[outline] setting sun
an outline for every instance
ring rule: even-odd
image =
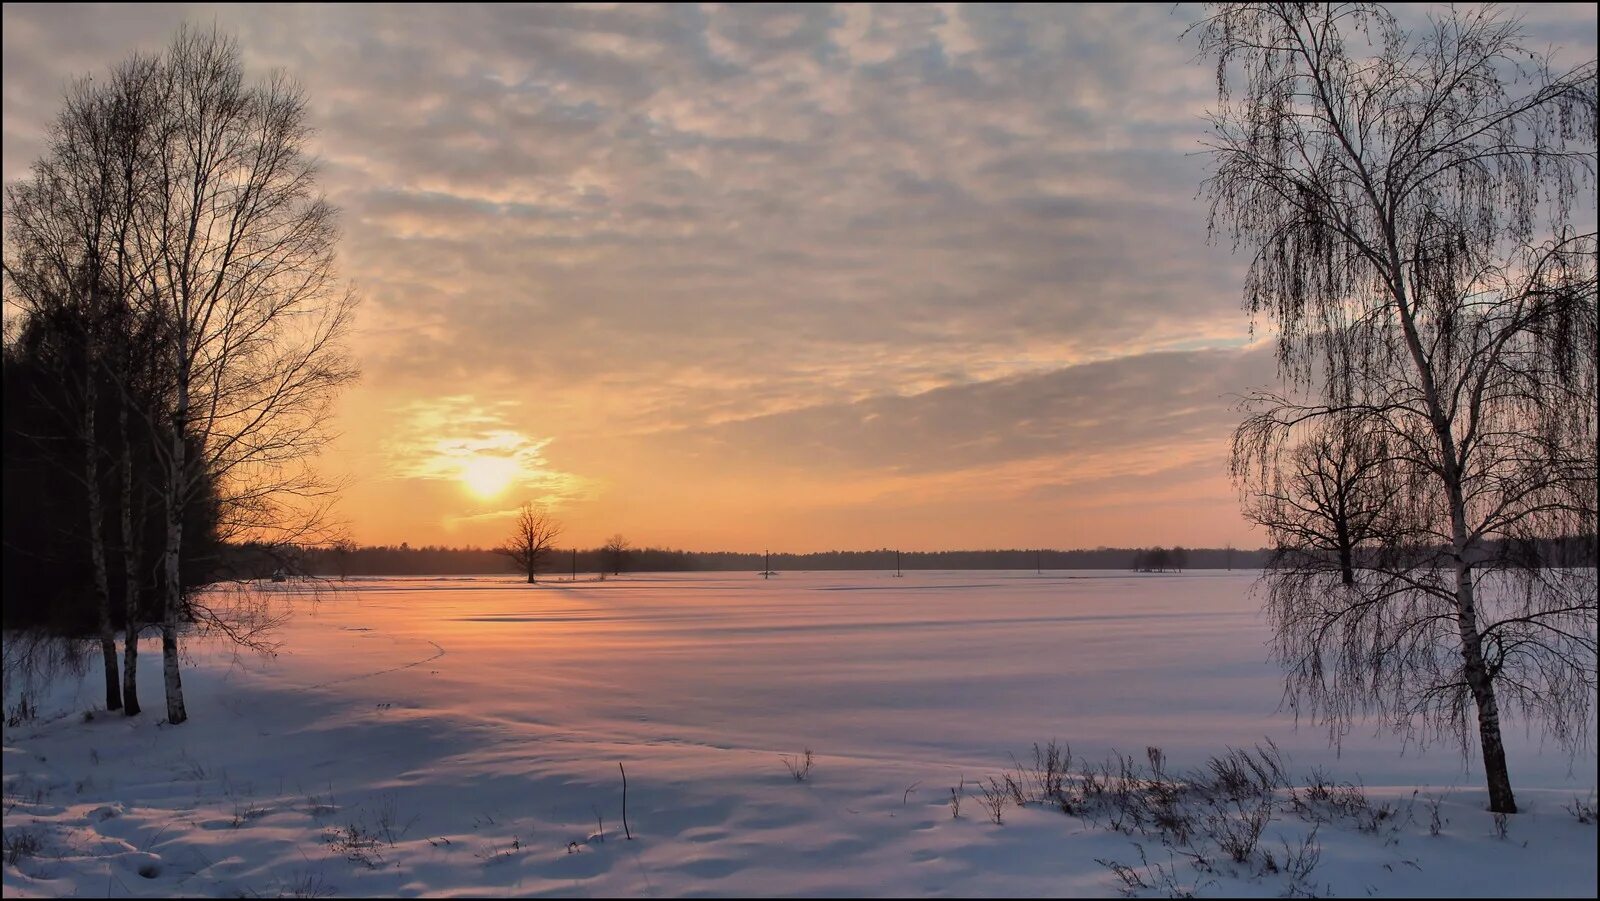
[[[478,456],[462,461],[460,479],[465,488],[471,493],[481,498],[492,498],[504,492],[517,477],[520,468],[515,460],[503,457],[486,457]]]

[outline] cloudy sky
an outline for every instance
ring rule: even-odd
[[[364,298],[352,344],[364,380],[342,397],[326,470],[349,480],[340,511],[362,543],[494,544],[504,536],[507,511],[526,498],[551,503],[579,545],[622,531],[636,543],[702,549],[943,548],[1254,543],[1225,472],[1235,393],[1273,382],[1273,365],[1239,306],[1243,261],[1207,242],[1198,145],[1215,80],[1180,34],[1199,12],[1191,6],[463,6],[50,6],[4,5],[4,179],[24,176],[68,83],[139,50],[158,51],[184,20],[236,33],[253,75],[283,67],[309,90],[325,191],[342,212],[341,272]],[[1594,7],[1526,8],[1530,32],[1568,63],[1595,53]]]

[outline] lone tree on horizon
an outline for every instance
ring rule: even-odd
[[[1538,549],[1576,536],[1593,545],[1596,520],[1596,69],[1593,59],[1565,72],[1525,46],[1519,21],[1492,7],[1447,10],[1410,33],[1384,8],[1369,4],[1213,3],[1197,31],[1201,53],[1216,65],[1219,103],[1210,116],[1211,228],[1252,257],[1243,290],[1247,310],[1277,324],[1277,359],[1288,388],[1249,397],[1254,416],[1242,447],[1257,459],[1279,460],[1279,450],[1325,422],[1358,421],[1388,444],[1389,511],[1411,536],[1372,573],[1343,586],[1335,572],[1302,579],[1292,572],[1266,570],[1267,606],[1291,701],[1341,735],[1355,718],[1376,714],[1397,729],[1481,747],[1491,811],[1517,812],[1502,736],[1502,709],[1517,711],[1567,749],[1583,745],[1594,716],[1597,646],[1593,570],[1553,566]]]
[[[530,502],[526,502],[519,508],[512,536],[496,551],[511,559],[518,569],[525,572],[529,584],[535,584],[538,569],[553,551],[553,544],[564,528],[545,509]]]
[[[619,574],[625,563],[632,546],[626,537],[620,533],[616,533],[608,539],[602,550],[604,562],[603,566],[614,574]]]
[[[1245,518],[1265,528],[1273,544],[1270,569],[1301,569],[1321,573],[1337,570],[1342,585],[1353,586],[1363,553],[1369,558],[1377,543],[1395,544],[1405,540],[1389,510],[1395,487],[1389,483],[1389,451],[1383,439],[1352,417],[1324,418],[1300,442],[1287,445],[1274,439],[1277,423],[1275,406],[1246,422],[1236,433],[1233,473],[1245,491]]]

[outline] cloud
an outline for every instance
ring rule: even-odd
[[[596,377],[627,384],[626,403],[599,399],[595,416],[644,428],[926,387],[978,357],[1050,353],[1049,366],[1079,361],[1100,345],[1129,343],[1236,307],[1229,261],[1204,247],[1202,213],[1189,199],[1201,169],[1172,150],[1194,148],[1194,117],[1209,95],[1205,72],[1183,65],[1182,16],[1147,8],[1115,13],[1059,7],[621,7],[166,9],[137,16],[108,8],[106,27],[74,32],[76,14],[7,8],[7,32],[33,36],[31,47],[7,46],[8,101],[25,93],[50,97],[61,78],[100,67],[136,46],[155,47],[182,17],[236,30],[254,66],[284,65],[308,83],[329,192],[345,212],[344,268],[364,294],[362,355],[369,374],[464,393],[511,381],[575,406]],[[706,391],[706,382],[751,383],[751,393]],[[26,140],[22,120],[7,125],[8,148]]]
[[[726,454],[727,467],[824,468],[925,482],[987,473],[1016,487],[1063,471],[1039,464],[1054,451],[1165,466],[1140,448],[1165,446],[1184,458],[1210,442],[1229,414],[1201,398],[1244,389],[1260,373],[1193,353],[1236,351],[1252,339],[1239,299],[1244,261],[1207,242],[1206,207],[1195,195],[1208,163],[1197,153],[1215,83],[1181,35],[1200,10],[1166,5],[379,5],[73,7],[9,4],[4,7],[4,178],[15,180],[37,154],[64,85],[140,49],[157,50],[184,19],[236,33],[252,72],[283,66],[307,86],[326,191],[342,212],[341,267],[364,299],[354,343],[369,381],[352,396],[433,402],[450,415],[401,410],[403,472],[435,481],[479,454],[515,462],[533,488],[633,452]],[[1539,43],[1562,43],[1569,58],[1594,55],[1593,7],[1530,6],[1526,18]]]
[[[716,460],[721,465],[748,465],[758,470],[785,469],[822,475],[915,476],[992,468],[1042,460],[1059,469],[1054,479],[1034,474],[1045,487],[1074,470],[1085,470],[1115,460],[1114,470],[1124,473],[1160,463],[1140,456],[1182,461],[1192,447],[1225,440],[1238,420],[1235,396],[1248,386],[1270,383],[1275,373],[1270,347],[1155,353],[938,388],[906,397],[876,396],[850,403],[829,404],[652,435],[644,439],[657,455]],[[1104,470],[1090,473],[1097,479],[1111,474]]]
[[[550,467],[543,453],[551,439],[533,439],[508,426],[506,416],[514,406],[507,403],[484,403],[469,395],[426,399],[412,402],[394,410],[393,430],[383,442],[388,478],[461,483],[480,495],[496,496],[513,490],[535,492],[543,503],[555,504],[583,496],[592,488],[588,479]],[[482,519],[482,513],[464,519]]]
[[[442,522],[446,529],[455,529],[463,526],[479,524],[491,524],[516,517],[520,513],[520,508],[509,508],[479,513],[446,516]]]

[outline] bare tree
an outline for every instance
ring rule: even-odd
[[[166,466],[163,646],[168,722],[181,723],[187,718],[178,668],[177,629],[186,613],[178,564],[184,541],[182,510],[196,491],[213,485],[221,494],[224,536],[283,542],[313,537],[330,491],[305,464],[328,436],[321,430],[333,393],[356,375],[339,344],[353,310],[353,297],[336,286],[334,275],[335,212],[316,189],[316,166],[305,150],[309,134],[304,96],[296,85],[279,73],[256,85],[246,81],[235,41],[219,33],[184,29],[174,39],[160,62],[160,135],[139,245],[152,263],[139,295],[172,324],[167,439],[159,445]]]
[[[1420,728],[1470,744],[1469,721],[1475,718],[1492,811],[1516,812],[1501,731],[1502,704],[1519,710],[1569,747],[1587,738],[1596,686],[1594,571],[1557,568],[1501,549],[1595,533],[1596,481],[1595,62],[1556,72],[1547,57],[1524,49],[1519,24],[1493,8],[1451,9],[1414,34],[1381,8],[1366,4],[1217,4],[1197,29],[1201,51],[1217,64],[1219,104],[1210,121],[1212,227],[1254,255],[1244,288],[1247,309],[1277,322],[1279,369],[1302,397],[1256,397],[1277,412],[1260,441],[1287,441],[1306,422],[1354,415],[1389,444],[1393,514],[1413,538],[1390,548],[1379,578],[1356,580],[1357,591],[1328,592],[1321,578],[1284,582],[1280,571],[1268,571],[1269,605],[1292,696],[1335,725],[1374,711],[1405,730]]]
[[[553,542],[562,532],[562,527],[545,509],[529,502],[520,506],[512,536],[496,551],[511,559],[519,569],[526,573],[528,583],[535,584],[537,571],[553,549]]]
[[[130,325],[128,288],[130,265],[127,243],[137,214],[136,173],[146,164],[151,120],[149,105],[142,96],[152,69],[150,61],[136,56],[99,84],[84,78],[71,88],[51,130],[47,153],[32,166],[32,178],[7,188],[6,270],[10,298],[36,323],[51,323],[44,353],[53,357],[64,390],[57,395],[78,447],[77,464],[66,469],[85,489],[84,529],[97,610],[108,710],[122,709],[125,689],[119,682],[105,536],[109,526],[103,485],[104,466],[112,445],[100,415],[108,401],[116,404],[120,423],[127,406],[108,387],[120,386],[123,374],[115,348],[125,345]],[[134,687],[128,715],[139,711]]]
[[[201,500],[222,511],[222,537],[285,542],[314,535],[328,491],[304,463],[325,437],[320,429],[332,391],[355,375],[338,346],[354,301],[333,286],[333,211],[315,191],[315,167],[306,154],[305,102],[295,86],[279,75],[260,85],[246,84],[234,42],[218,34],[183,30],[160,58],[134,57],[99,84],[86,80],[70,93],[50,149],[31,181],[8,193],[8,250],[7,273],[18,294],[44,296],[38,285],[67,290],[95,325],[114,321],[119,328],[85,328],[82,338],[86,375],[106,374],[119,392],[118,443],[106,440],[94,419],[98,379],[84,381],[83,423],[93,571],[98,594],[108,598],[101,533],[104,528],[98,469],[105,448],[120,443],[127,635],[125,694],[133,694],[138,629],[132,472],[136,444],[157,454],[167,473],[158,498],[165,511],[162,632],[168,721],[186,720],[177,655],[177,629],[182,619],[206,616],[206,606],[185,602],[179,561],[184,549],[184,511]],[[108,657],[108,691],[115,667]]]
[[[1139,572],[1165,572],[1174,565],[1174,552],[1162,547],[1158,546],[1137,551],[1134,557],[1133,568]]]
[[[354,541],[346,538],[334,541],[329,547],[330,553],[334,559],[341,581],[348,580],[351,558],[358,548]]]
[[[114,318],[106,332],[102,355],[103,367],[117,394],[117,425],[115,453],[119,478],[119,543],[122,549],[124,641],[122,696],[124,713],[130,717],[141,713],[137,684],[138,644],[144,620],[139,603],[145,580],[141,578],[143,551],[142,530],[134,527],[147,521],[150,489],[135,458],[135,433],[148,445],[160,418],[163,357],[149,349],[164,346],[172,335],[155,309],[135,301],[135,286],[153,261],[137,247],[142,204],[153,184],[154,155],[159,145],[159,62],[153,57],[136,55],[115,69],[106,81],[101,102],[106,118],[112,173],[102,184],[116,213],[105,239],[104,268]],[[137,421],[130,422],[131,412],[137,411]]]
[[[1278,408],[1270,408],[1249,419],[1236,433],[1232,472],[1245,491],[1245,517],[1265,529],[1275,548],[1270,568],[1302,568],[1324,572],[1336,569],[1344,586],[1354,586],[1361,549],[1375,542],[1395,541],[1394,522],[1386,516],[1393,487],[1385,482],[1391,466],[1385,442],[1351,416],[1318,419],[1304,438],[1290,444],[1280,440]]]
[[[602,549],[607,568],[614,574],[619,574],[625,564],[627,556],[631,548],[631,544],[620,532],[610,537]]]

